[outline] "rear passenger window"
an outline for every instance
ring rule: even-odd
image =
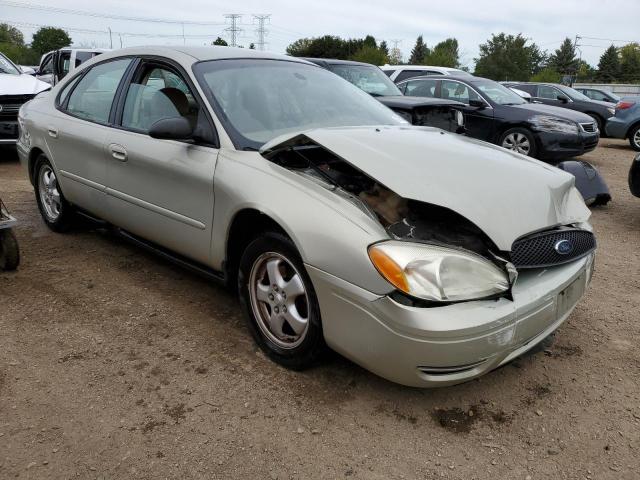
[[[435,97],[436,90],[437,80],[428,80],[414,80],[407,82],[406,86],[405,95],[411,96],[430,97]]]
[[[98,123],[108,123],[112,103],[119,84],[131,60],[127,58],[97,65],[89,70],[82,78],[74,89],[70,96],[66,111],[75,116]]]
[[[426,70],[404,70],[400,72],[395,80],[396,83],[400,82],[409,78],[412,78],[417,76],[421,76],[426,74]]]

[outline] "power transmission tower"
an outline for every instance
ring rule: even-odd
[[[237,47],[237,40],[238,34],[243,30],[238,27],[238,22],[242,16],[241,14],[225,14],[225,18],[229,19],[231,23],[229,27],[227,27],[224,31],[229,33],[230,37],[230,47]]]
[[[258,41],[256,43],[258,50],[265,50],[265,36],[269,33],[265,28],[265,24],[269,19],[271,15],[269,14],[253,14],[254,23],[256,20],[258,24],[256,31],[258,37]]]
[[[401,64],[402,60],[402,53],[399,46],[402,40],[398,39],[390,39],[393,46],[390,52],[389,59],[390,64]]]

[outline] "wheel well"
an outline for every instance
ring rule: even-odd
[[[625,135],[625,138],[629,138],[632,131],[632,130],[640,125],[640,120],[632,124],[628,129]]]
[[[508,124],[497,130],[494,141],[495,144],[499,144],[501,137],[508,131],[512,129],[519,128],[527,130],[533,134],[530,127],[525,123],[518,124]]]
[[[289,237],[285,230],[274,220],[269,216],[255,209],[245,209],[236,214],[231,224],[227,238],[226,249],[226,259],[224,264],[224,268],[227,286],[232,289],[235,289],[237,278],[237,273],[241,256],[248,244],[262,233],[267,232],[277,232]]]
[[[594,112],[585,112],[585,114],[593,117],[597,117],[599,120],[600,124],[604,127],[604,117],[598,113]]]
[[[35,172],[34,173],[35,165],[36,161],[39,156],[44,153],[40,148],[34,147],[29,153],[28,167],[29,177],[33,186],[34,182]]]

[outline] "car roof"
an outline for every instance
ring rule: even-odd
[[[325,63],[331,65],[343,65],[366,66],[378,68],[375,65],[363,62],[348,60],[325,58],[298,57],[299,58],[319,65]]]
[[[435,71],[446,72],[452,71],[459,72],[463,72],[463,70],[451,67],[432,66],[424,65],[385,65],[379,68],[390,70],[419,70],[430,69]]]
[[[399,84],[405,83],[409,81],[418,80],[448,80],[446,81],[455,80],[462,81],[471,82],[479,80],[488,80],[483,77],[477,77],[470,74],[466,74],[464,75],[449,75],[443,76],[435,75],[422,75],[408,78],[398,83]]]

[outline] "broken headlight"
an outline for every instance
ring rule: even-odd
[[[536,115],[530,120],[535,129],[539,131],[564,133],[577,134],[579,131],[577,123],[569,120],[547,115]]]
[[[463,250],[434,245],[395,241],[390,241],[371,245],[368,250],[370,259],[382,276],[399,290],[411,296],[428,301],[443,302],[452,302],[487,298],[508,291],[511,286],[507,274],[492,262],[479,255]]]

